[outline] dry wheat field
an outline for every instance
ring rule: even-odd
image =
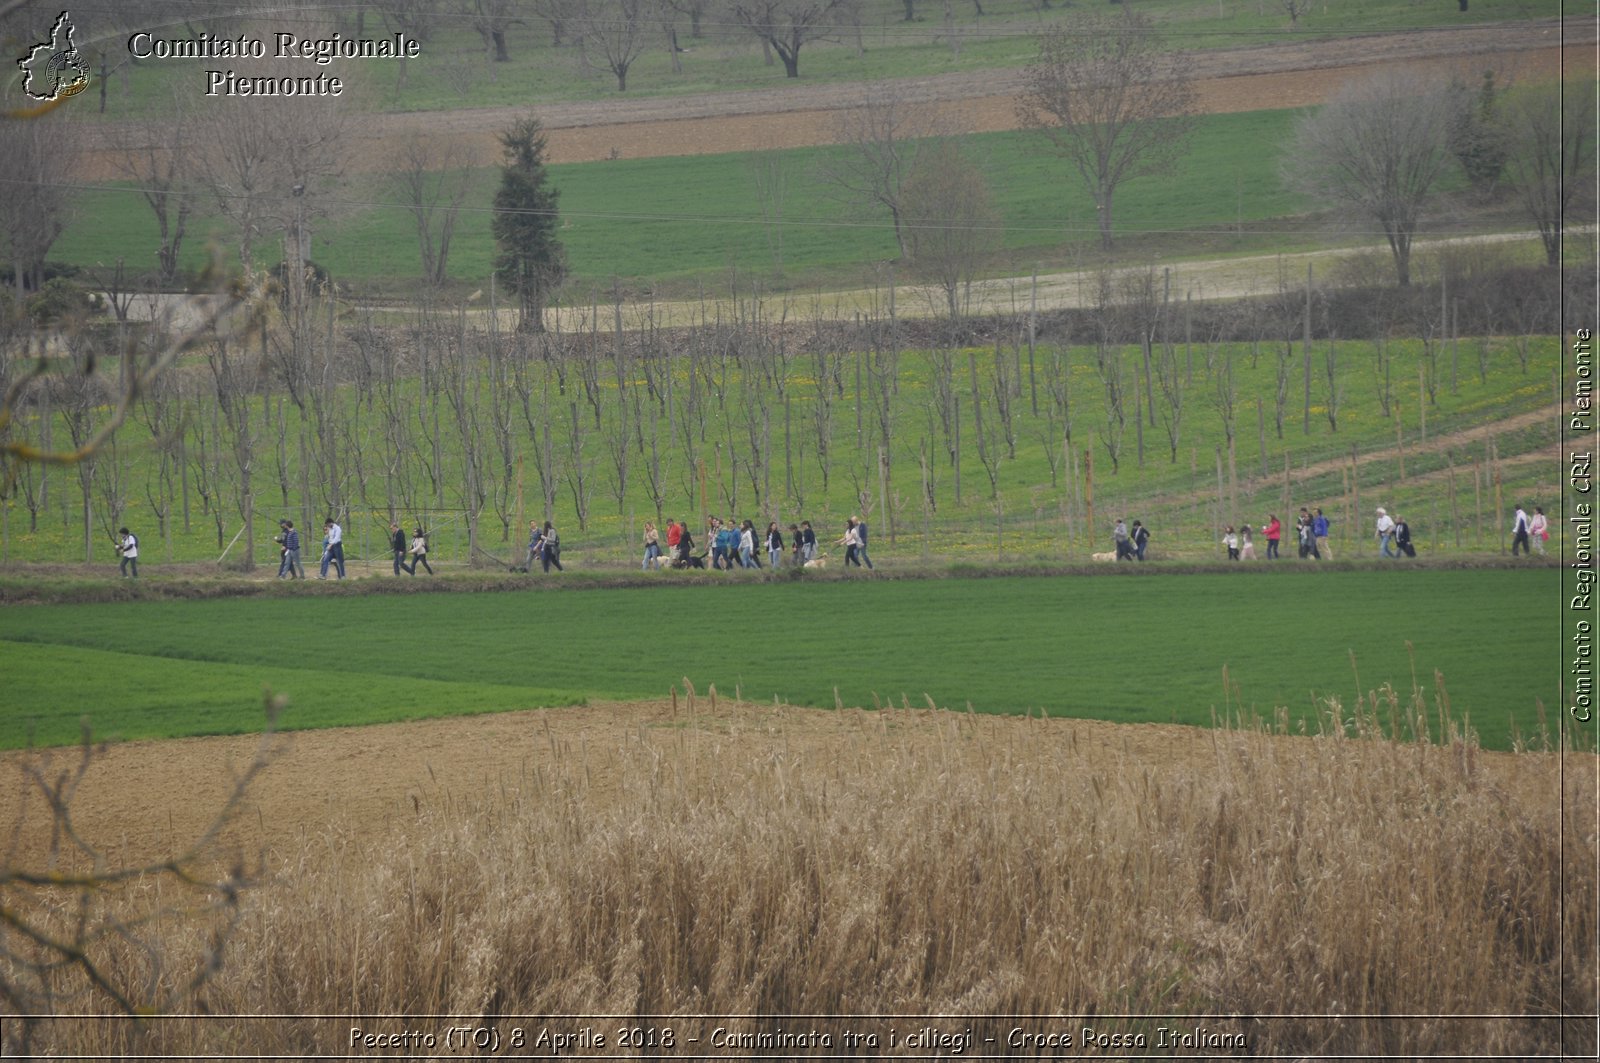
[[[1383,704],[1331,710],[1324,736],[1283,736],[1260,724],[1210,729],[980,716],[932,709],[814,711],[733,701],[686,689],[670,702],[588,707],[281,736],[216,844],[215,857],[254,881],[232,905],[186,904],[174,882],[95,902],[138,930],[106,939],[104,969],[137,985],[148,975],[178,988],[204,970],[204,984],[175,998],[177,1019],[51,1019],[31,1026],[31,1046],[54,1054],[435,1057],[478,1053],[469,1037],[503,1037],[502,1057],[696,1055],[718,1058],[801,1058],[808,1055],[1319,1056],[1593,1053],[1593,1021],[1559,1017],[1592,1010],[1596,989],[1596,760],[1592,753],[1485,753],[1465,739],[1428,747],[1384,738]],[[200,829],[252,755],[250,738],[128,744],[106,750],[73,791],[75,825],[115,865],[156,857]],[[3,817],[14,865],[48,862],[47,817],[37,801],[20,801]],[[70,969],[52,975],[56,1012],[105,1010],[104,996],[75,983]],[[22,756],[0,761],[7,792],[26,792]],[[1388,709],[1428,711],[1418,692]]]

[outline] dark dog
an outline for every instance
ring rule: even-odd
[[[671,567],[678,569],[700,569],[702,570],[706,568],[705,561],[707,555],[703,554],[698,556],[688,555],[674,560]]]

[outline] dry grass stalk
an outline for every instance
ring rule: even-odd
[[[588,749],[547,732],[548,759],[520,787],[447,804],[431,802],[384,840],[326,837],[308,846],[247,909],[224,968],[202,991],[212,1012],[308,1013],[589,1014],[791,1013],[1328,1014],[1318,1019],[1234,1019],[1210,1025],[1246,1033],[1253,1054],[1434,1054],[1471,1044],[1474,1054],[1554,1052],[1559,1024],[1513,1018],[1461,1023],[1392,1021],[1372,1015],[1425,1013],[1543,1015],[1586,1011],[1596,992],[1596,840],[1592,818],[1561,812],[1592,804],[1597,758],[1581,752],[1485,756],[1448,720],[1431,745],[1409,741],[1427,718],[1388,690],[1362,700],[1352,715],[1329,703],[1321,736],[1282,736],[1259,724],[1173,738],[1174,756],[1151,755],[1147,731],[1061,720],[1008,720],[915,709],[866,714],[799,753],[785,742],[785,724],[806,710],[743,704],[733,717],[633,732],[616,749]],[[325,1049],[326,1024],[232,1020],[229,1024],[157,1026],[147,1051],[287,1054]],[[127,1050],[125,1026],[84,1021],[69,1032],[77,1049]],[[972,1019],[979,1038],[1012,1024]],[[1150,1024],[1105,1020],[1105,1030]]]

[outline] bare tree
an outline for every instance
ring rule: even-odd
[[[390,180],[395,193],[413,217],[417,229],[423,279],[426,286],[439,287],[447,278],[448,257],[456,223],[463,202],[471,188],[475,161],[422,136],[412,134],[400,147],[397,169],[391,171]]]
[[[701,39],[703,35],[702,24],[705,12],[711,8],[711,0],[668,0],[668,6],[676,12],[687,15],[690,19],[690,35],[692,39]]]
[[[421,42],[427,41],[433,34],[440,16],[438,0],[375,0],[374,5],[380,12],[390,31],[403,33]],[[396,89],[403,89],[407,84],[408,70],[406,55],[402,50],[398,59],[396,75]]]
[[[575,22],[586,48],[592,46],[598,49],[605,65],[616,79],[618,92],[626,92],[628,72],[647,46],[651,19],[648,0],[582,0]]]
[[[1128,12],[1092,16],[1069,31],[1057,26],[1042,34],[1038,58],[1026,69],[1024,91],[1017,108],[1023,126],[1040,130],[1078,170],[1096,204],[1102,249],[1113,247],[1113,207],[1116,190],[1125,179],[1163,171],[1183,152],[1193,123],[1194,89],[1184,73],[1180,56],[1164,51],[1151,21],[1140,13]]]
[[[114,126],[111,133],[117,144],[119,172],[136,186],[156,218],[160,245],[156,252],[161,282],[170,285],[177,277],[181,249],[194,203],[194,194],[198,176],[193,118],[190,108],[175,95],[169,120]]]
[[[781,276],[783,272],[783,238],[784,212],[790,187],[790,168],[784,155],[772,150],[764,150],[752,154],[749,164],[769,248],[772,255],[775,272]]]
[[[800,51],[807,42],[835,37],[840,26],[850,23],[852,10],[859,0],[732,0],[730,12],[735,22],[777,53],[783,62],[787,77],[797,78]]]
[[[254,528],[255,511],[254,466],[260,429],[255,420],[253,408],[254,391],[261,376],[259,361],[248,350],[247,341],[231,342],[226,338],[217,338],[208,346],[207,357],[215,385],[216,408],[221,414],[222,429],[233,460],[229,469],[236,491],[236,504],[244,526],[244,554],[240,563],[247,571],[254,568]]]
[[[822,176],[849,200],[888,211],[901,258],[910,257],[904,225],[903,187],[913,168],[922,140],[937,133],[937,115],[932,105],[907,103],[893,88],[875,87],[856,107],[840,112],[835,124],[835,139],[847,149],[831,156],[822,164]]]
[[[190,844],[147,863],[118,859],[115,846],[83,829],[76,815],[76,798],[104,751],[86,728],[77,750],[33,751],[17,764],[17,835],[0,861],[0,998],[10,1016],[0,1035],[0,1055],[24,1057],[56,1055],[68,1046],[49,1044],[52,1025],[38,1020],[64,1012],[109,1009],[132,1018],[193,1008],[196,992],[223,967],[226,945],[241,915],[240,897],[256,881],[241,856],[224,851],[221,835],[242,811],[249,788],[280,750],[273,726],[283,701],[267,694],[268,728],[249,763],[236,773],[215,816]],[[37,863],[23,858],[15,843],[23,830],[51,840]],[[171,933],[179,925],[202,932],[198,935]],[[188,943],[199,940],[206,944],[192,951]]]
[[[1429,196],[1450,159],[1447,140],[1455,102],[1446,86],[1406,70],[1388,70],[1345,86],[1326,106],[1300,123],[1284,169],[1289,181],[1317,201],[1340,205],[1380,227],[1392,252],[1399,286],[1409,286],[1411,247]]]
[[[11,265],[19,304],[27,288],[37,289],[42,282],[45,258],[57,239],[65,230],[71,205],[70,175],[76,137],[69,126],[52,118],[29,121],[0,121],[0,231]]]
[[[986,178],[954,141],[940,141],[923,152],[904,186],[903,205],[913,266],[941,287],[951,320],[959,319],[970,310],[973,282],[982,260],[999,245],[1000,219],[992,205]]]
[[[1560,266],[1564,228],[1595,217],[1595,94],[1580,87],[1568,93],[1563,83],[1555,82],[1530,88],[1506,102],[1507,119],[1514,145],[1506,163],[1522,206],[1538,226],[1549,266]]]
[[[471,0],[467,11],[472,25],[484,42],[486,49],[492,49],[494,62],[508,62],[510,58],[507,46],[507,33],[511,25],[522,21],[516,14],[518,7],[516,0]]]
[[[249,99],[223,99],[210,113],[201,134],[211,150],[205,153],[206,178],[221,211],[237,227],[241,265],[253,272],[256,243],[271,231],[284,234],[285,260],[292,268],[284,275],[296,286],[309,256],[311,224],[328,211],[327,195],[341,171],[343,149],[347,142],[344,112],[336,100],[307,97],[283,97],[268,109]],[[298,69],[285,60],[240,72],[275,76]]]

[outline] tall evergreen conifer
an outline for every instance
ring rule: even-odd
[[[517,294],[520,311],[518,330],[526,332],[543,332],[543,310],[566,274],[565,250],[557,238],[559,190],[549,185],[544,160],[546,140],[540,121],[531,117],[520,120],[500,138],[506,156],[500,186],[495,195],[492,231],[498,248],[495,263],[496,277],[505,290]]]

